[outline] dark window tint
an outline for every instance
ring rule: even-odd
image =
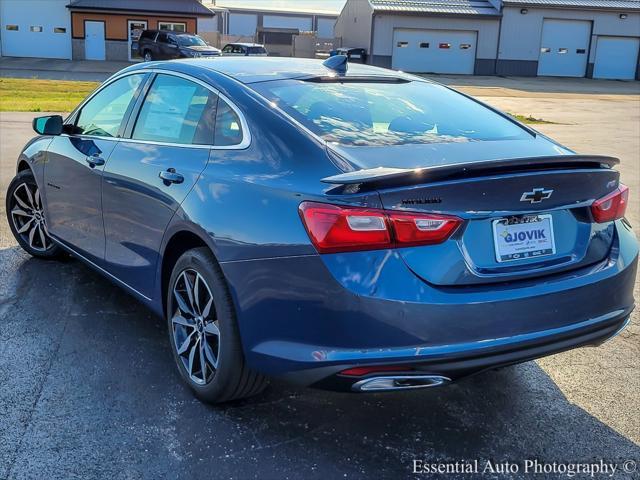
[[[265,48],[261,47],[249,47],[248,49],[248,53],[254,55],[261,55],[266,53],[266,52]]]
[[[157,38],[156,41],[160,43],[168,43],[168,36],[166,33],[160,32],[162,33],[159,33]]]
[[[418,81],[397,84],[393,83],[320,83],[288,80],[283,81],[258,83],[252,86],[308,128],[328,141],[351,145],[387,145],[482,141],[529,138],[529,133],[516,124],[480,104],[442,86]]]
[[[83,106],[76,123],[76,132],[81,134],[111,137],[116,137],[126,113],[142,81],[143,75],[129,75],[110,84],[104,88]]]
[[[231,53],[233,50],[233,46],[231,45],[226,45],[223,49],[222,51],[225,53]]]
[[[154,141],[183,144],[197,144],[212,145],[217,95],[200,85],[182,78],[166,75],[158,75],[155,80],[146,97],[135,125],[132,138],[140,140]]]
[[[215,132],[215,140],[214,144],[217,146],[231,146],[241,144],[243,137],[241,122],[235,111],[223,100],[219,98],[217,113]]]
[[[140,37],[140,39],[151,40],[155,37],[156,33],[151,31],[143,31],[143,32]]]

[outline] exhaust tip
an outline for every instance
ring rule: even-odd
[[[352,390],[356,392],[378,392],[417,389],[441,386],[451,382],[450,378],[438,375],[390,375],[388,376],[379,376],[367,378],[359,381],[352,385]]]

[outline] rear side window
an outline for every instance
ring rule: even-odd
[[[255,84],[254,88],[315,133],[328,141],[342,144],[370,146],[381,145],[420,144],[504,140],[530,138],[530,134],[520,126],[476,102],[443,86],[421,81],[412,81],[404,83],[346,82],[319,83],[293,80]]]
[[[156,41],[160,43],[168,43],[168,35],[165,33],[162,32],[158,34]]]
[[[243,137],[243,133],[240,119],[236,112],[232,109],[230,105],[222,99],[219,99],[218,103],[215,133],[215,146],[232,146],[242,144]]]
[[[143,32],[140,37],[141,40],[153,40],[154,36],[155,36],[155,32],[147,31],[143,31]]]
[[[109,137],[116,137],[125,115],[143,79],[143,75],[137,74],[127,76],[115,81],[101,90],[82,107],[75,126],[75,131],[79,134]]]
[[[217,95],[209,90],[198,84],[185,79],[173,76],[160,74],[155,79],[144,101],[134,128],[132,139],[181,144],[211,145],[214,137],[214,128],[216,113]]]
[[[248,53],[251,55],[258,55],[265,54],[266,52],[265,48],[261,47],[249,47],[248,49]]]

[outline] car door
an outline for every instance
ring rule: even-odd
[[[118,143],[104,171],[102,199],[106,242],[106,270],[146,297],[151,298],[161,242],[167,225],[207,164],[213,143],[216,109],[218,98],[216,92],[198,81],[170,74],[157,73],[146,93],[141,96],[127,128],[126,138]]]
[[[101,184],[104,165],[109,159],[125,126],[126,118],[133,108],[147,74],[130,74],[109,83],[92,96],[86,103],[65,122],[65,134],[53,138],[48,150],[48,159],[44,170],[46,207],[48,232],[96,264],[101,264],[104,257],[105,242],[102,215]]]
[[[167,43],[165,47],[166,49],[166,57],[164,58],[171,59],[180,58],[179,52],[179,48],[178,41],[176,36],[170,34],[167,38]]]
[[[165,32],[159,32],[156,40],[155,45],[154,59],[162,60],[168,58],[168,49],[169,51],[168,42],[168,34]]]

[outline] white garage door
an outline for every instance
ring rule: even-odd
[[[336,19],[318,18],[317,25],[317,33],[318,37],[323,38],[334,38],[334,28]]]
[[[591,33],[591,21],[544,19],[537,75],[545,76],[585,77],[586,69],[589,50],[589,41]]]
[[[277,16],[273,15],[265,15],[263,18],[263,26],[266,28],[282,28],[297,29],[301,31],[312,31],[312,18],[310,17]]]
[[[473,31],[447,30],[418,30],[396,29],[394,35],[392,65],[394,69],[410,72],[431,73],[466,74],[473,74],[475,64],[477,32]]]
[[[594,78],[613,79],[635,79],[638,57],[640,46],[640,39],[629,37],[615,37],[599,36],[597,39],[595,64],[593,74]]]
[[[254,36],[256,33],[258,16],[254,14],[245,14],[231,13],[229,16],[229,25],[228,29],[230,35]]]
[[[66,5],[70,2],[66,0],[0,0],[1,34],[0,32],[1,52],[3,56],[51,58],[71,59],[71,36],[70,15]]]

